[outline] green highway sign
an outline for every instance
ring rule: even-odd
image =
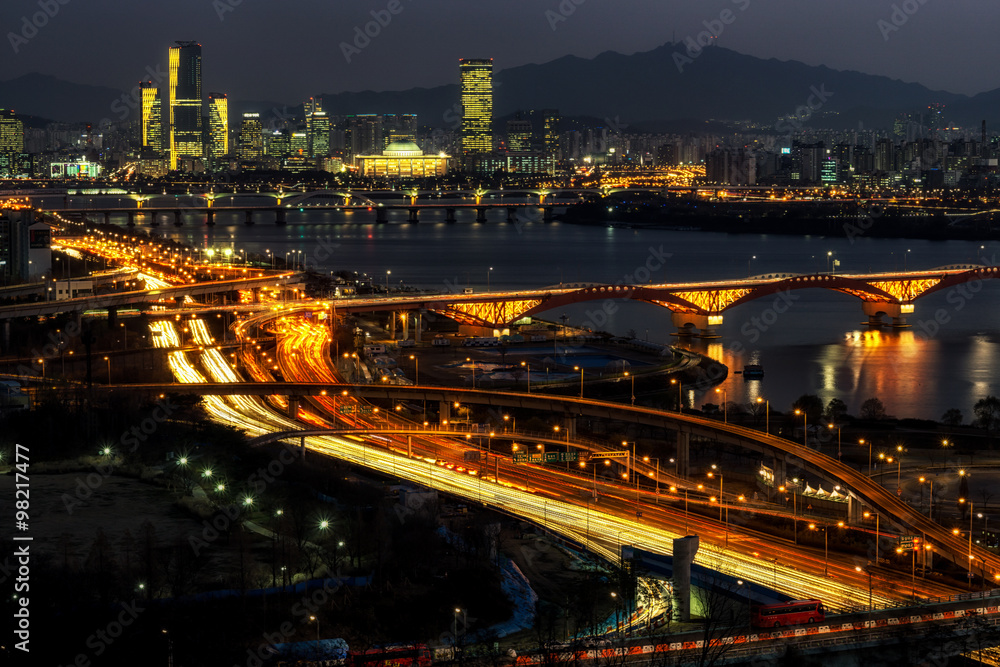
[[[631,454],[627,451],[608,451],[606,452],[595,452],[590,454],[590,458],[628,458]]]

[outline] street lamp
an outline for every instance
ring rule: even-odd
[[[928,518],[933,521],[932,515],[933,503],[933,479],[926,478],[922,476],[918,480],[921,485],[921,496],[923,492],[923,486],[922,486],[925,482],[929,483],[930,487],[929,499]]]
[[[488,285],[487,292],[490,292],[491,290],[490,284],[491,274],[493,267],[489,267],[488,272]]]
[[[829,429],[837,428],[838,438],[838,452],[837,450],[838,457],[838,461],[840,461],[842,453],[841,448],[841,427],[833,423],[827,425]]]
[[[682,385],[681,381],[676,378],[672,378],[669,383],[678,385],[678,402],[677,400],[678,408],[678,413],[682,412],[682,402],[681,398],[682,392]]]
[[[584,371],[582,367],[578,366],[574,366],[573,369],[574,371],[579,370],[580,372],[580,397],[582,400],[583,396],[584,376],[583,378]]]
[[[870,479],[872,476],[872,441],[868,440],[867,443],[869,446],[869,458],[868,475]],[[863,438],[859,439],[859,444],[863,446],[867,441]]]
[[[723,493],[724,487],[724,476],[718,469],[716,464],[712,464],[712,471],[707,472],[707,477],[713,478],[718,474],[719,482],[719,497],[720,509],[719,520],[723,522],[723,517],[725,516],[724,526],[725,524],[725,540],[726,548],[728,548],[728,509],[725,505]]]
[[[727,394],[727,390],[725,389],[716,388],[715,391],[717,394],[722,392],[723,398],[724,425],[728,423],[727,410],[728,403]]]
[[[860,573],[865,572],[868,574],[869,584],[869,612],[873,611],[872,588],[872,573],[870,567],[863,568],[859,566],[855,566],[855,570]]]
[[[655,461],[656,466],[655,477],[655,501],[658,505],[659,493],[659,463],[660,459],[657,457],[652,458],[648,456],[644,456],[644,462],[648,463],[651,461]]]
[[[757,404],[764,403],[765,405],[765,433],[769,436],[769,399],[764,399],[759,396],[756,400]]]
[[[803,432],[804,441],[803,446],[807,448],[807,437],[808,433],[807,426],[807,415],[805,410],[799,409],[795,409],[794,412],[797,415],[801,414],[803,416],[804,428],[804,434]]]
[[[972,586],[974,559],[972,552],[972,540],[974,509],[974,503],[970,500],[968,501],[964,498],[959,498],[959,503],[962,504],[968,502],[969,508],[969,525],[968,548],[969,570],[968,577],[969,589],[971,590]]]
[[[520,361],[520,365],[525,369],[527,381],[527,393],[531,394],[530,393],[530,365],[528,365],[526,361]]]
[[[824,575],[827,576],[828,574],[828,563],[829,559],[828,552],[828,530],[825,526],[821,528],[817,527],[816,523],[809,523],[809,530],[821,530],[824,534],[825,557],[824,566]]]
[[[310,615],[309,618],[310,621],[315,621],[316,625],[316,640],[319,641],[320,637],[320,622],[318,617],[314,615]]]
[[[110,360],[108,356],[104,356],[103,359],[107,362],[108,382],[109,386],[111,383],[111,375]]]
[[[624,371],[624,377],[631,377],[631,405],[635,405],[635,388],[634,384],[635,378],[629,371]]]
[[[409,358],[415,362],[415,384],[419,386],[419,360],[416,356],[411,354]]]
[[[389,277],[391,273],[391,270],[387,270],[386,273],[386,293],[388,296],[389,292]]]

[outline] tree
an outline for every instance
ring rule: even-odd
[[[950,408],[941,416],[941,421],[944,425],[953,426],[958,426],[962,424],[963,420],[962,411],[956,408]]]
[[[823,413],[823,405],[821,399],[815,395],[807,394],[799,397],[792,405],[793,410],[799,410],[806,414],[808,421],[815,423],[819,422]]]
[[[973,409],[976,419],[975,421],[976,425],[989,431],[1000,430],[1000,398],[990,395],[976,402]]]
[[[832,398],[826,406],[825,415],[830,422],[836,423],[839,419],[848,414],[848,409],[845,402],[838,398]]]
[[[880,399],[873,397],[864,401],[861,407],[860,415],[862,419],[869,420],[880,420],[885,418],[886,414],[884,405]]]

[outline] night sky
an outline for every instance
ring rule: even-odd
[[[143,77],[146,66],[165,68],[167,49],[175,40],[193,40],[203,44],[204,92],[217,91],[242,100],[295,101],[316,93],[355,90],[393,90],[458,82],[458,57],[494,57],[497,69],[547,61],[570,54],[588,58],[607,50],[625,53],[650,50],[676,36],[680,41],[705,29],[703,21],[717,21],[724,10],[732,11],[717,43],[746,54],[884,75],[952,92],[971,94],[1000,87],[996,66],[1000,44],[994,33],[1000,22],[1000,4],[991,0],[596,0],[166,0],[2,0],[0,14],[6,44],[0,47],[0,78],[8,79],[31,72],[55,75],[73,82],[127,88]],[[355,29],[373,20],[372,10],[391,20],[348,64],[340,44],[354,41]],[[22,32],[22,17],[35,15],[46,4],[59,10],[26,44],[18,39],[16,54],[9,34]]]

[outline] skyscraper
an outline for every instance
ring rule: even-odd
[[[0,109],[0,176],[11,176],[21,173],[20,157],[24,150],[24,130],[22,121],[16,116],[13,110]]]
[[[462,151],[464,155],[488,153],[493,150],[492,131],[493,101],[492,96],[492,85],[493,63],[492,59],[460,59],[461,87],[461,101],[463,109],[461,132]]]
[[[304,105],[308,148],[309,157],[322,157],[328,155],[330,151],[330,120],[328,115],[322,108],[322,101],[311,97]]]
[[[209,93],[209,120],[210,136],[209,155],[213,170],[218,168],[220,159],[229,154],[228,100],[226,94],[218,93]]]
[[[202,47],[199,43],[178,41],[176,46],[169,47],[169,109],[170,157],[171,169],[177,169],[181,157],[203,158],[202,131]]]
[[[532,125],[530,121],[522,119],[519,116],[515,119],[507,121],[507,150],[514,152],[523,152],[530,151],[532,147]]]
[[[163,132],[162,101],[159,88],[151,81],[140,82],[141,97],[140,118],[141,146],[144,151],[161,152],[163,148]]]
[[[543,129],[544,133],[543,140],[545,153],[551,156],[556,156],[559,149],[559,130],[560,120],[559,111],[555,109],[546,109],[542,111],[543,119]]]
[[[262,124],[260,118],[260,114],[256,112],[244,112],[242,119],[240,130],[238,156],[240,160],[253,161],[260,160],[263,156],[263,145]]]

